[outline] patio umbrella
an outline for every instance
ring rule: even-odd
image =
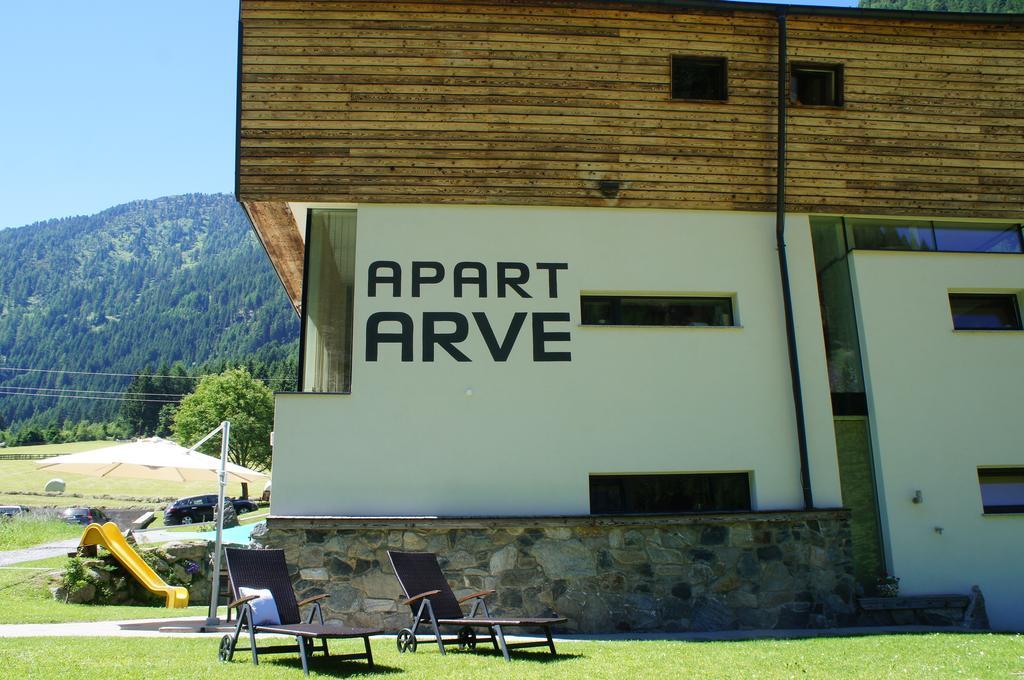
[[[62,473],[74,473],[102,477],[114,477],[176,481],[218,481],[220,459],[186,448],[172,441],[156,437],[118,445],[36,461],[39,469]],[[264,473],[226,462],[225,467],[226,481],[251,483],[268,477]]]
[[[224,494],[227,481],[253,482],[268,475],[227,462],[230,432],[230,423],[225,421],[190,448],[183,447],[173,442],[156,437],[116,446],[46,459],[37,462],[38,468],[52,471],[77,473],[105,477],[109,476],[180,481],[217,480],[219,485],[214,564],[212,575],[210,609],[205,628],[214,629],[219,622],[216,616],[222,546]],[[194,451],[217,434],[221,434],[221,454],[219,459]]]

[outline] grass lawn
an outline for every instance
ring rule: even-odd
[[[560,645],[561,656],[555,660],[539,652],[522,652],[508,665],[495,653],[452,652],[442,658],[437,650],[424,647],[414,654],[398,655],[392,639],[373,640],[376,671],[371,673],[364,663],[316,659],[311,664],[311,677],[386,677],[483,679],[488,678],[561,678],[582,680],[592,678],[891,678],[1012,678],[1024,671],[1024,636],[933,634],[788,641],[714,642],[669,642],[661,641],[565,642]],[[218,639],[175,639],[24,638],[0,640],[0,665],[9,677],[124,680],[195,678],[302,678],[297,655],[269,656],[254,668],[242,652],[230,664],[217,661]],[[362,651],[358,641],[334,641],[333,652]]]
[[[56,519],[45,519],[33,517],[28,514],[22,514],[13,518],[0,521],[0,551],[13,550],[55,541],[74,538],[81,535],[81,527],[70,525]]]
[[[174,610],[163,607],[116,606],[66,604],[53,599],[49,591],[48,573],[62,569],[68,558],[57,557],[39,561],[12,565],[17,568],[0,567],[0,624],[69,622],[193,616],[206,616],[207,608],[203,605]],[[0,638],[0,651],[7,642]],[[17,677],[5,675],[1,669],[0,677]],[[4,667],[0,661],[0,669]]]
[[[0,504],[20,504],[33,507],[80,505],[104,507],[126,507],[140,505],[140,501],[101,499],[96,496],[109,495],[143,498],[151,497],[174,498],[216,492],[217,485],[215,481],[201,482],[170,482],[155,480],[139,480],[123,478],[103,478],[84,475],[39,471],[35,461],[0,460]],[[3,449],[3,453],[39,453],[56,456],[115,445],[115,442],[94,442],[17,447]],[[57,476],[66,482],[66,494],[83,494],[85,498],[22,495],[7,493],[21,491],[42,492],[46,482]],[[239,496],[242,490],[239,483],[229,483],[226,492],[229,496]],[[262,493],[262,484],[250,484],[250,495]]]

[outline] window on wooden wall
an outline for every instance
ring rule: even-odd
[[[591,514],[640,514],[706,512],[734,512],[751,510],[750,487],[750,472],[722,473],[593,475],[589,477]]]
[[[728,98],[727,75],[727,59],[718,57],[690,56],[677,55],[671,58],[671,98],[677,100],[724,101]]]
[[[978,475],[984,514],[994,514],[1024,513],[1024,468],[978,468]]]
[[[961,293],[950,293],[949,297],[954,329],[959,330],[1022,330],[1021,319],[1017,294]]]
[[[843,66],[835,64],[792,63],[790,69],[791,80],[790,85],[790,95],[792,102],[802,105],[839,107],[844,105],[843,90]]]
[[[729,327],[735,325],[732,299],[728,297],[680,297],[597,295],[582,295],[581,300],[581,320],[583,325],[709,327]]]

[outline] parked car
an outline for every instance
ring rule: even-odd
[[[164,515],[164,525],[189,524],[213,520],[215,508],[217,504],[217,494],[187,497],[179,499],[166,508]],[[257,509],[257,504],[249,500],[243,499],[235,499],[225,498],[234,505],[236,514],[240,515]]]
[[[29,512],[29,507],[18,505],[2,505],[0,508],[0,520],[9,518]]]
[[[61,515],[61,519],[65,522],[71,524],[86,525],[94,523],[102,524],[110,520],[106,514],[98,508],[84,507],[72,507],[64,510]]]

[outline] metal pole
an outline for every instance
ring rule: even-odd
[[[220,580],[222,540],[226,477],[226,465],[229,447],[230,427],[230,421],[223,421],[217,429],[222,432],[217,513],[215,546],[209,610],[207,619],[204,627],[215,627],[219,625],[220,621],[217,615],[217,609],[220,586]]]

